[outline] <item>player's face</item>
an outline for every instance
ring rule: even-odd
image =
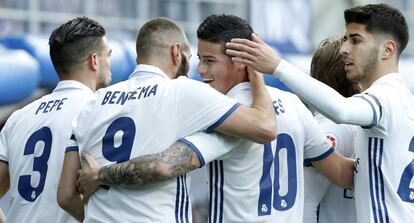
[[[97,85],[97,89],[109,86],[109,85],[111,81],[111,69],[110,71],[111,63],[110,58],[112,51],[109,47],[106,37],[103,37],[103,47],[99,57],[99,67]]]
[[[341,55],[343,56],[343,60],[345,64],[345,69],[347,73],[347,76],[350,80],[358,82],[364,85],[366,83],[371,83],[375,75],[379,59],[379,45],[374,36],[370,33],[365,30],[365,25],[360,24],[356,23],[351,23],[347,25],[347,29],[343,44],[340,50]]]
[[[201,40],[198,40],[198,51],[199,63],[197,68],[197,72],[201,75],[203,82],[208,84],[220,92],[225,94],[233,87],[244,80],[241,75],[234,63],[230,59],[227,55],[225,55],[222,48],[222,44],[217,43],[213,43]]]

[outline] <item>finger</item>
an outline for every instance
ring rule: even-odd
[[[252,48],[256,48],[260,45],[259,44],[255,42],[248,39],[238,38],[234,38],[230,40],[232,41],[228,43],[235,43],[247,46]]]
[[[246,52],[234,50],[228,49],[227,48],[226,53],[231,56],[240,58],[245,60],[254,61],[255,59],[256,58],[252,55]]]
[[[253,55],[256,55],[257,53],[258,48],[241,43],[228,42],[227,44],[226,42],[226,48],[228,49],[240,51],[246,52]]]
[[[253,33],[252,36],[252,40],[257,43],[262,45],[266,45],[264,41],[261,39],[257,33]]]
[[[251,66],[253,63],[249,60],[238,57],[233,57],[231,58],[234,63],[239,63],[249,66]]]
[[[83,194],[82,201],[85,205],[86,204],[88,203],[89,198],[91,194],[86,192]]]
[[[82,159],[84,163],[85,164],[89,167],[93,166],[91,165],[93,162],[93,158],[90,154],[82,152],[81,155]]]

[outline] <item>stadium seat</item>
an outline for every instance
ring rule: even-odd
[[[111,84],[126,80],[129,76],[135,67],[135,57],[131,63],[131,57],[133,57],[127,49],[131,47],[131,46],[125,43],[123,44],[121,41],[111,40],[108,43],[110,48],[112,49],[112,54],[110,58],[111,60],[111,67],[112,79]],[[135,52],[135,47],[133,49]]]
[[[45,88],[52,89],[57,85],[58,79],[57,75],[55,71],[49,55],[49,50],[48,39],[43,37],[24,35],[15,35],[11,36],[6,36],[0,37],[0,43],[10,49],[22,49],[28,52],[32,57],[36,59],[40,66],[40,86]]]
[[[5,105],[16,103],[28,98],[36,91],[40,83],[40,67],[37,61],[29,54],[23,50],[5,50],[0,52],[0,106]]]

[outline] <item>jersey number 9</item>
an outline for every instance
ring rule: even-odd
[[[120,117],[112,122],[108,127],[104,136],[102,140],[102,151],[103,155],[106,159],[110,161],[119,163],[124,162],[130,159],[130,157],[133,145],[136,129],[134,121],[128,117]],[[120,131],[122,131],[122,143],[116,148],[115,143],[116,134]]]

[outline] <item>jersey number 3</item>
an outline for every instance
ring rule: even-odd
[[[39,178],[37,186],[33,187],[31,182],[32,176],[30,175],[23,175],[19,177],[18,184],[18,191],[21,196],[26,200],[30,202],[34,202],[44,189],[46,177],[48,169],[48,162],[50,155],[52,143],[52,133],[49,127],[43,127],[32,134],[27,141],[25,147],[24,152],[24,156],[29,155],[33,155],[35,152],[36,145],[39,141],[43,141],[43,153],[39,156],[35,156],[33,162],[33,171],[39,172]]]
[[[272,195],[273,193],[273,208],[279,211],[284,211],[290,209],[294,204],[296,199],[297,189],[296,157],[295,146],[290,135],[282,133],[278,135],[275,153],[273,156],[272,151],[271,144],[264,144],[263,163],[263,173],[260,182],[260,192],[258,204],[258,216],[271,215]],[[287,192],[283,195],[280,194],[281,182],[286,182],[286,179],[280,179],[284,174],[281,173],[281,169],[286,169],[281,166],[287,163]],[[287,158],[286,162],[280,160],[279,154],[284,148]],[[274,171],[273,184],[270,171],[271,169],[272,163],[274,163]]]

